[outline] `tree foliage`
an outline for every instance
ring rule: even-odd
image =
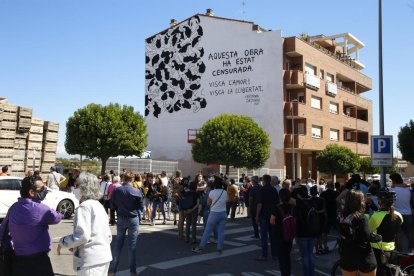
[[[405,125],[405,126],[400,128],[400,130],[398,134],[398,142],[397,146],[402,154],[402,158],[405,160],[411,162],[409,163],[414,163],[414,121],[410,119],[410,122]]]
[[[212,164],[216,163],[226,165],[227,174],[229,166],[239,167],[246,167],[250,169],[255,169],[263,166],[269,157],[270,147],[270,140],[268,134],[250,117],[239,115],[223,114],[215,118],[210,119],[204,124],[197,134],[195,142],[192,146],[192,151],[193,159],[197,162],[207,164]]]
[[[67,129],[65,145],[66,151],[70,154],[80,154],[92,158],[99,158],[102,162],[102,166],[101,173],[104,174],[106,167],[106,162],[109,158],[121,155],[126,156],[136,155],[141,156],[147,144],[146,126],[143,118],[139,113],[135,112],[132,106],[122,106],[112,103],[106,106],[102,106],[97,104],[90,104],[74,112],[73,116],[68,119],[66,126]]]
[[[360,159],[360,166],[358,170],[359,171],[365,174],[375,174],[380,173],[380,168],[376,166],[372,166],[371,163],[371,157],[363,157],[361,158]]]
[[[343,174],[352,172],[358,169],[360,164],[359,156],[350,149],[346,147],[334,144],[330,144],[323,150],[317,155],[316,160],[317,166],[319,171],[330,174]]]

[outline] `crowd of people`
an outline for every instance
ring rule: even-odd
[[[73,232],[61,238],[57,249],[58,255],[64,247],[74,252],[74,269],[78,275],[116,275],[121,252],[126,239],[131,276],[136,274],[136,246],[140,223],[146,223],[152,226],[162,217],[161,224],[166,224],[169,219],[176,225],[178,239],[193,243],[192,250],[195,254],[205,252],[207,243],[214,242],[218,253],[222,253],[225,236],[224,231],[227,220],[236,220],[236,214],[251,220],[252,228],[252,239],[260,242],[262,250],[256,261],[278,260],[281,275],[291,275],[291,253],[294,239],[300,252],[303,275],[315,275],[315,255],[329,254],[332,249],[328,247],[328,233],[333,231],[340,235],[340,266],[344,275],[387,275],[383,260],[394,249],[403,250],[402,235],[406,235],[409,252],[414,250],[413,204],[414,198],[412,189],[404,184],[399,174],[391,174],[392,188],[381,188],[378,182],[368,183],[358,175],[354,175],[343,185],[320,179],[318,184],[311,179],[304,181],[287,178],[280,182],[277,176],[266,175],[249,177],[244,175],[237,181],[223,175],[207,176],[198,173],[193,177],[183,177],[179,170],[169,179],[164,171],[159,174],[147,173],[142,175],[124,171],[119,175],[112,171],[100,177],[73,169],[68,178],[67,191],[74,193],[81,203],[75,213]],[[3,243],[12,241],[16,257],[13,268],[13,275],[33,275],[33,269],[42,269],[41,275],[54,275],[47,252],[51,251],[51,241],[48,231],[48,225],[59,223],[62,216],[41,203],[38,194],[45,185],[38,175],[25,177],[22,183],[21,198],[10,209],[0,228],[0,238]],[[58,172],[52,169],[45,186],[51,188],[62,180]],[[116,245],[111,252],[112,237],[109,225],[116,225]],[[201,240],[197,240],[196,227],[202,220],[204,229]],[[39,232],[34,236],[23,235],[28,231]],[[42,267],[32,265],[42,262]]]

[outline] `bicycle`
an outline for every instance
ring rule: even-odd
[[[389,270],[391,276],[414,276],[414,253],[405,253],[394,251],[390,251],[390,256],[387,260],[386,266]],[[330,275],[333,276],[338,276],[342,274],[340,267],[340,260],[338,260],[333,264]],[[393,264],[389,263],[388,260],[392,260]]]

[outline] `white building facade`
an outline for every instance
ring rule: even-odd
[[[191,153],[191,137],[207,120],[224,113],[250,116],[269,134],[271,145],[270,157],[264,166],[271,169],[283,169],[284,163],[283,78],[282,80],[283,41],[280,31],[267,31],[251,22],[241,21],[198,14],[173,26],[164,31],[146,39],[145,119],[147,124],[148,138],[148,147],[153,159],[179,161],[179,167],[186,174],[192,174],[207,165],[194,162]]]

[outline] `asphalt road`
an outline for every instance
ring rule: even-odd
[[[157,221],[154,227],[144,222],[140,227],[137,248],[137,262],[139,275],[196,275],[218,275],[222,276],[239,275],[249,276],[272,275],[280,275],[277,261],[271,260],[266,262],[254,260],[260,256],[260,240],[251,239],[252,231],[250,220],[240,216],[234,221],[228,221],[226,225],[226,232],[224,249],[222,255],[217,252],[214,244],[209,244],[201,255],[191,252],[193,245],[178,239],[176,229],[172,221],[168,221],[166,226],[161,224],[162,220]],[[57,242],[61,236],[72,232],[72,220],[64,220],[60,224],[49,227],[53,242],[53,248],[50,255],[55,273],[62,275],[75,275],[72,266],[72,253],[63,248],[61,256],[56,255]],[[328,254],[316,257],[316,275],[328,275],[332,265],[338,258],[338,254],[333,252]],[[298,248],[294,246],[292,252],[292,275],[302,275],[300,259]],[[129,275],[127,249],[125,245],[117,275]],[[116,226],[111,226],[114,241],[116,237]],[[331,236],[329,244],[332,249],[335,243],[335,239]],[[202,226],[198,227],[198,236],[202,236]]]

